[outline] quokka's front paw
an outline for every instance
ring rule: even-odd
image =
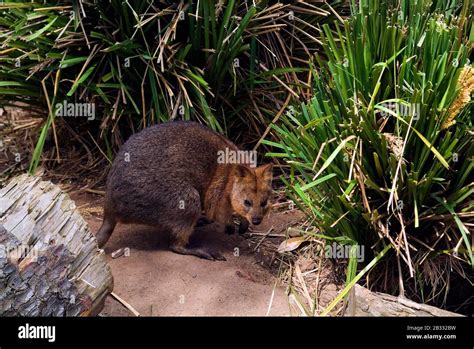
[[[239,235],[240,234],[244,234],[248,229],[250,224],[249,223],[245,218],[234,218],[234,223],[228,224],[225,227],[225,233],[230,235],[235,233],[237,231]]]
[[[203,216],[199,218],[195,226],[198,227],[206,226],[206,225],[214,223],[213,222],[213,221],[208,219],[207,217]]]
[[[246,219],[242,218],[239,226],[238,231],[239,234],[243,234],[247,231],[249,227],[249,223]]]
[[[229,235],[230,235],[234,234],[236,230],[236,226],[233,224],[227,224],[225,227],[225,233]]]

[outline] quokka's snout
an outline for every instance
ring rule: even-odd
[[[222,161],[219,154],[233,154],[242,152],[231,142],[221,135],[197,123],[176,121],[150,127],[130,137],[117,154],[108,177],[104,209],[104,221],[97,235],[98,244],[101,248],[108,240],[118,222],[145,224],[162,227],[169,231],[172,237],[170,247],[174,252],[193,255],[212,260],[226,260],[219,252],[204,248],[189,247],[188,242],[196,224],[200,218],[204,218],[208,222],[216,221],[225,225],[227,233],[246,231],[250,224],[259,225],[271,208],[272,165],[268,164],[254,168],[255,157],[250,156],[245,161]],[[241,225],[236,227],[233,222],[235,215],[241,219]]]

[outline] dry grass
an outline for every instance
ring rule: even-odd
[[[8,178],[20,173],[25,172],[28,168],[31,154],[36,142],[38,131],[43,121],[40,114],[34,111],[28,111],[18,107],[5,107],[0,109],[0,187],[4,185]]]

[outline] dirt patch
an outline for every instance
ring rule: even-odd
[[[301,214],[295,210],[295,213],[274,213],[246,238],[238,235],[226,235],[222,226],[215,224],[197,228],[192,239],[192,244],[207,246],[220,250],[226,258],[226,262],[204,260],[191,256],[179,255],[168,250],[168,235],[152,227],[128,225],[118,225],[111,238],[105,247],[108,262],[112,269],[115,282],[114,292],[129,303],[143,316],[196,316],[200,315],[219,316],[265,315],[282,316],[292,315],[284,287],[278,284],[276,276],[279,262],[275,252],[263,246],[263,242],[275,245],[283,239],[287,226],[301,218]],[[99,229],[101,222],[101,196],[83,193],[71,195],[94,233]],[[108,299],[101,315],[108,316],[126,316],[131,314],[114,299]],[[130,256],[112,259],[109,254],[120,248],[130,248]]]

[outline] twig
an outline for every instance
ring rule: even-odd
[[[119,302],[126,308],[130,311],[136,316],[139,317],[140,315],[141,314],[137,311],[128,303],[116,294],[113,292],[111,292],[111,296],[117,300]]]
[[[254,147],[253,150],[256,150],[265,138],[269,132],[271,128],[271,125],[277,122],[279,118],[282,114],[286,108],[291,99],[291,95],[288,95],[283,105],[278,112],[272,121],[267,127],[263,134],[257,143]]]
[[[275,281],[274,287],[273,287],[271,296],[267,311],[266,316],[270,316],[269,315],[273,302],[275,291],[277,285],[277,281]]]
[[[95,194],[101,195],[105,195],[105,191],[100,190],[96,190],[88,188],[84,189],[85,192],[89,192]]]
[[[275,237],[286,237],[286,235],[284,234],[272,234],[251,232],[250,234],[249,232],[250,237],[252,237],[254,235],[258,236]]]
[[[267,233],[263,234],[263,236],[259,242],[257,244],[253,250],[254,251],[258,250],[257,249],[261,244],[264,240],[270,233],[273,229],[273,227],[269,229]]]

